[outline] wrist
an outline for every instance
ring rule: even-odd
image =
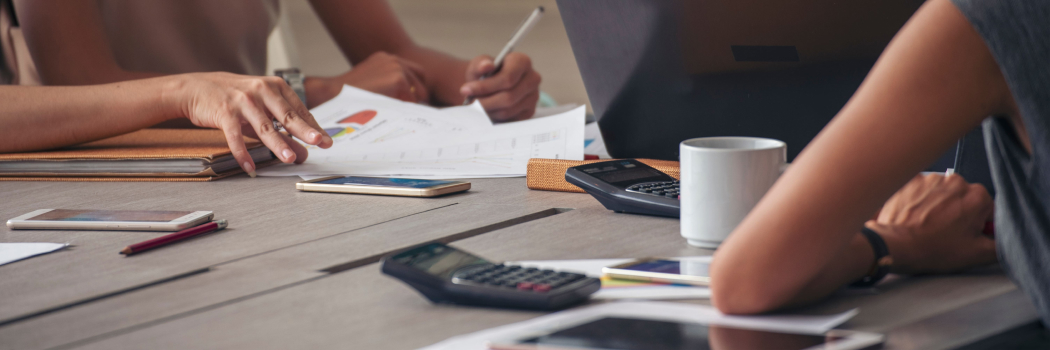
[[[878,234],[886,244],[890,255],[893,259],[893,263],[890,268],[890,273],[901,274],[909,274],[914,272],[914,257],[909,240],[910,235],[906,233],[904,228],[881,224],[874,221],[869,221],[865,226]]]
[[[316,77],[304,77],[303,84],[305,90],[306,100],[306,105],[308,108],[312,108],[333,98],[338,95],[342,87],[342,84],[336,83],[330,78]]]
[[[159,85],[160,91],[154,95],[155,106],[160,106],[161,112],[157,114],[163,118],[159,122],[175,119],[184,118],[188,118],[190,109],[189,102],[192,98],[187,87],[189,80],[183,75],[174,75],[158,78],[165,80]]]

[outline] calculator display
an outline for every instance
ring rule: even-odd
[[[395,256],[393,260],[423,271],[435,276],[445,279],[451,278],[452,274],[463,267],[473,265],[485,265],[491,263],[481,258],[445,245],[435,243],[414,249]]]
[[[626,169],[602,174],[598,176],[601,180],[616,185],[637,183],[636,180],[654,177],[659,177],[664,174],[649,168],[635,168],[633,169]]]

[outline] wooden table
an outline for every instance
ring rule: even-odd
[[[430,199],[295,192],[296,178],[249,178],[241,176],[212,183],[78,183],[0,182],[0,218],[11,218],[39,208],[139,209],[154,210],[211,210],[231,223],[229,230],[127,258],[116,253],[124,246],[159,234],[143,232],[61,231],[13,231],[0,227],[0,242],[69,242],[73,248],[0,267],[0,349],[247,348],[281,349],[302,348],[408,349],[428,345],[450,337],[535,317],[541,313],[430,304],[406,285],[380,274],[377,261],[385,253],[437,239],[493,260],[526,260],[708,255],[711,251],[689,247],[679,235],[679,220],[608,212],[588,195],[527,190],[522,178],[472,180],[474,189],[466,193]],[[860,306],[861,313],[841,328],[887,333],[890,349],[930,349],[955,347],[1038,321],[1031,304],[998,269],[987,269],[966,274],[890,278],[873,291],[840,293],[820,303],[792,312],[829,313]]]

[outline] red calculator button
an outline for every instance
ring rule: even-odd
[[[528,282],[521,282],[517,285],[517,289],[522,290],[530,290],[532,289],[534,285],[532,283]]]
[[[544,284],[535,284],[532,289],[537,292],[547,292],[551,289],[550,285]]]

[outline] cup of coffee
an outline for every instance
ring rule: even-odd
[[[786,167],[786,143],[773,139],[750,137],[706,137],[686,140],[680,143],[681,233],[690,245],[714,250],[732,232],[775,182]]]

